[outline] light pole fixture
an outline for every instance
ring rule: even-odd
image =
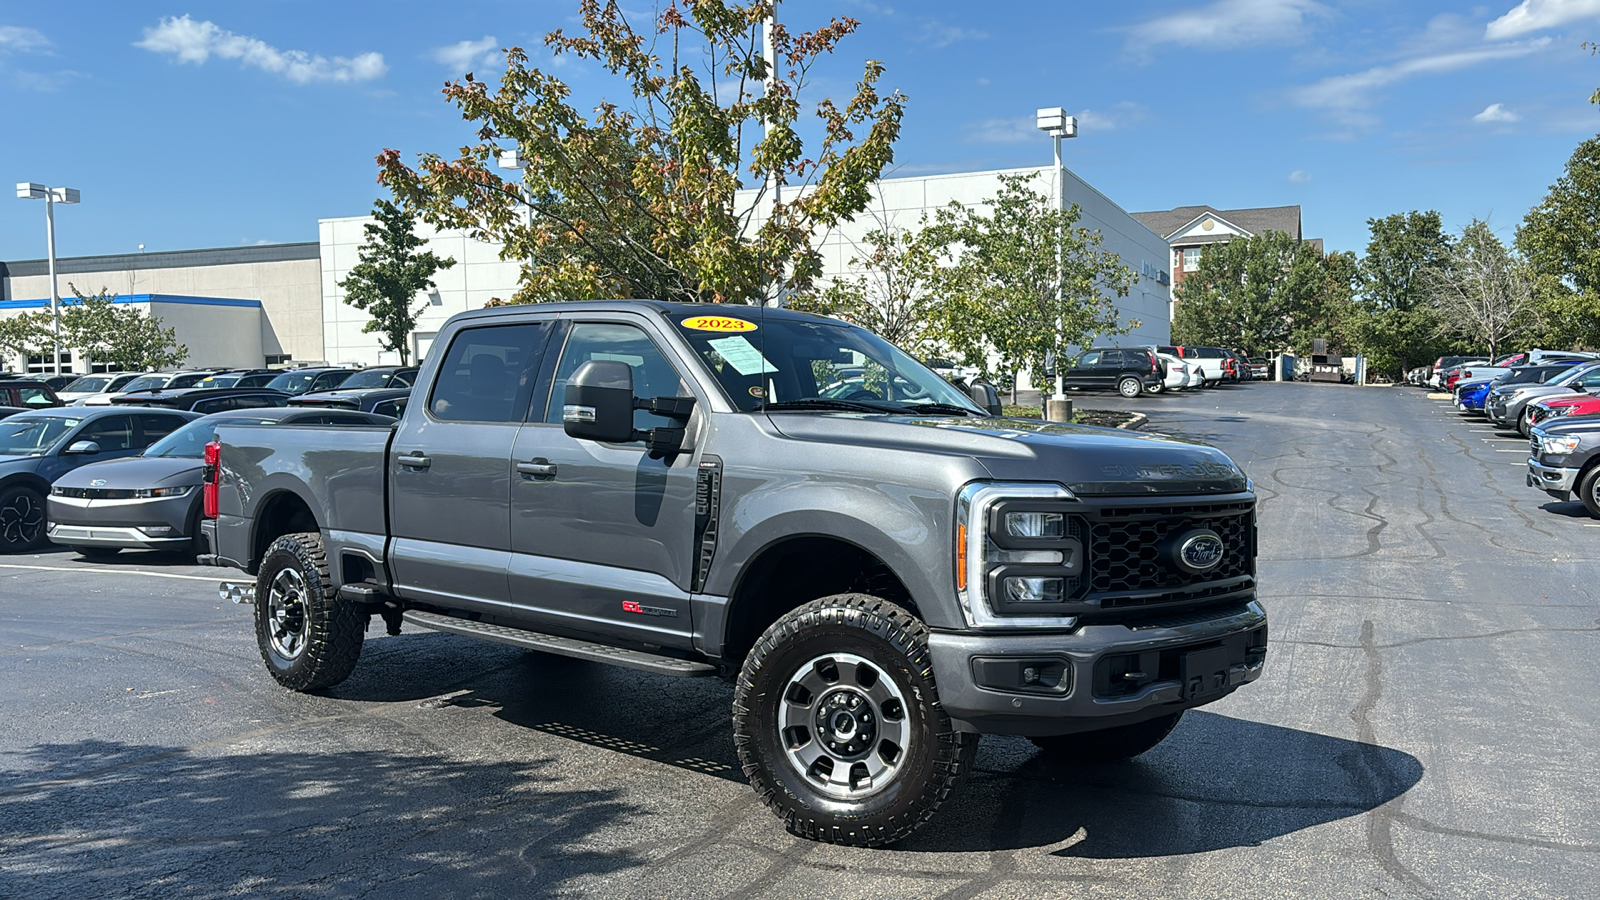
[[[1036,111],[1036,127],[1053,138],[1054,160],[1055,201],[1058,210],[1066,210],[1065,173],[1062,154],[1062,140],[1076,137],[1078,133],[1078,123],[1075,117],[1067,115],[1063,107],[1041,108]],[[1059,342],[1061,324],[1057,322],[1054,358],[1055,362],[1055,379],[1053,399],[1059,400],[1064,399],[1064,387],[1062,349]],[[1059,307],[1062,298],[1063,263],[1062,254],[1063,237],[1058,227],[1056,254],[1056,299]]]
[[[502,169],[520,171],[527,169],[529,165],[529,161],[521,155],[518,149],[502,150],[497,154],[497,166]],[[525,200],[520,200],[525,209],[527,226],[531,232],[533,228],[535,210],[532,204]],[[537,257],[529,256],[530,266],[537,266]]]
[[[56,274],[55,245],[53,217],[53,208],[56,203],[75,204],[80,203],[80,193],[77,189],[61,187],[49,188],[39,183],[17,183],[17,197],[24,199],[42,199],[46,200],[48,274],[50,285],[50,296],[53,324],[54,349],[53,366],[55,376],[61,374],[60,299]]]

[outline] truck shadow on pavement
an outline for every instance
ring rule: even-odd
[[[507,895],[640,866],[647,861],[626,848],[591,846],[592,836],[635,820],[640,811],[607,788],[572,788],[570,780],[557,781],[542,760],[483,762],[386,750],[328,751],[315,746],[263,752],[243,748],[226,755],[153,745],[87,740],[7,753],[0,786],[0,897],[103,897],[165,894],[190,897],[261,896],[450,896]]]
[[[1262,843],[1290,833],[1369,812],[1403,795],[1423,777],[1423,764],[1408,753],[1376,745],[1194,709],[1163,744],[1133,761],[1105,765],[1076,765],[1047,760],[1023,737],[984,737],[973,777],[924,830],[895,849],[924,852],[977,852],[1050,847],[1056,855],[1105,859],[1180,855]],[[529,652],[449,702],[455,705],[495,707],[494,716],[516,726],[705,775],[744,783],[730,737],[731,686],[718,679],[675,679]]]

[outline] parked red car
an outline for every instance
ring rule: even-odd
[[[1593,415],[1600,414],[1600,397],[1588,396],[1573,396],[1571,397],[1557,397],[1536,401],[1529,406],[1529,422],[1533,425],[1559,417]]]

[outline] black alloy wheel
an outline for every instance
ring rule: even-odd
[[[39,548],[47,542],[46,508],[45,499],[37,490],[27,486],[15,486],[0,493],[0,552],[25,552]]]

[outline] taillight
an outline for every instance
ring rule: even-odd
[[[1149,354],[1150,370],[1152,374],[1160,373],[1157,357],[1153,354]]]
[[[211,441],[204,446],[203,489],[203,515],[207,518],[217,518],[219,514],[219,492],[221,477],[220,456],[221,446],[219,441]]]

